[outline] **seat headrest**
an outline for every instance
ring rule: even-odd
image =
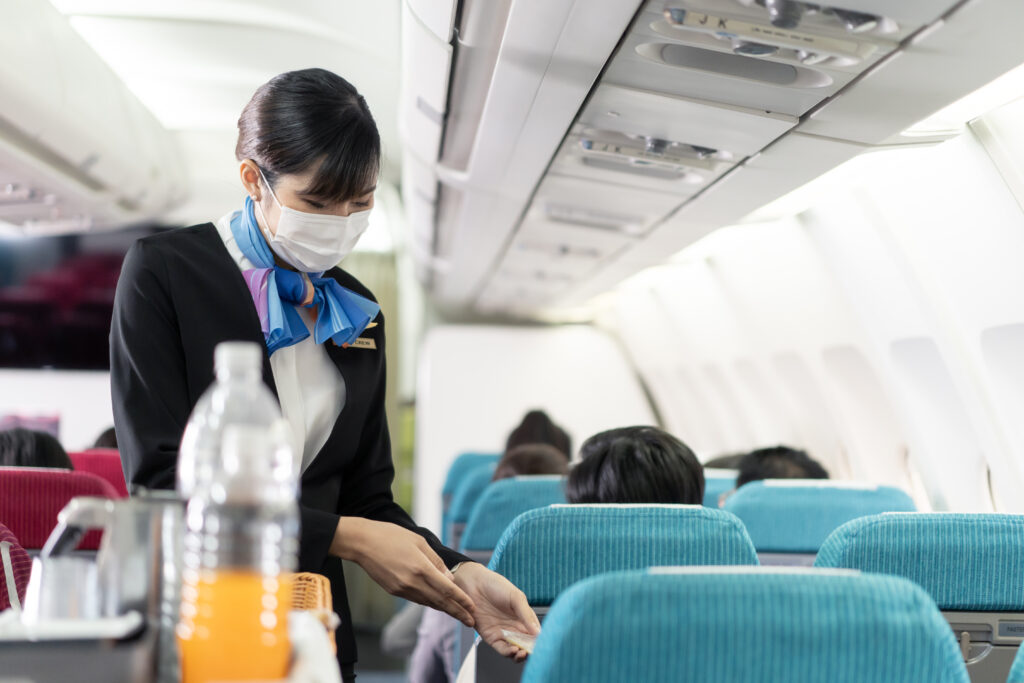
[[[825,567],[845,567],[907,578],[924,588],[941,609],[994,611],[999,610],[1024,611],[1024,515],[940,513],[898,513],[864,517],[845,524],[832,533],[820,549],[815,565]]]
[[[480,496],[471,513],[461,540],[461,550],[490,551],[494,549],[505,530],[518,515],[533,509],[565,502],[565,478],[560,476],[524,476],[505,479],[491,483]]]
[[[477,464],[466,471],[458,485],[456,486],[448,512],[448,521],[465,523],[469,518],[473,508],[479,497],[491,482],[496,466],[494,462],[485,464]]]
[[[724,508],[738,516],[746,526],[757,550],[761,552],[800,553],[815,553],[831,532],[843,524],[858,517],[892,511],[912,511],[916,509],[912,499],[899,488],[858,483],[824,480],[767,480],[745,484],[726,500]]]
[[[497,463],[501,456],[496,454],[487,454],[486,453],[463,453],[456,457],[449,467],[442,490],[442,496],[453,495],[460,482],[468,471],[481,464],[485,465]]]
[[[560,592],[576,582],[599,573],[664,565],[757,565],[757,557],[749,537],[741,522],[730,513],[698,506],[653,505],[649,506],[569,505],[536,509],[518,516],[505,531],[492,556],[490,567],[508,578],[523,591],[532,605],[549,605]]]
[[[553,604],[522,677],[523,683],[608,683],[631,680],[664,683],[679,681],[758,681],[870,683],[889,681],[904,683],[968,683],[967,671],[950,628],[926,593],[908,581],[897,577],[805,571],[756,571],[703,573],[696,568],[686,572],[626,572],[606,574],[583,581],[565,591]]]

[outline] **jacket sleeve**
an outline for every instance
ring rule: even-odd
[[[127,484],[159,489],[174,488],[178,445],[191,409],[186,376],[186,367],[175,310],[168,289],[169,280],[166,266],[157,250],[140,240],[126,254],[116,291],[110,337],[111,389],[115,427]]]
[[[372,395],[368,416],[360,437],[358,454],[354,462],[346,472],[340,499],[345,506],[342,515],[363,517],[377,521],[389,522],[406,528],[422,536],[449,568],[470,559],[443,545],[437,537],[427,529],[417,526],[408,513],[394,501],[391,488],[394,477],[394,472],[389,433],[385,411],[386,367],[382,361],[382,368]],[[384,333],[382,316],[379,353],[384,355]]]

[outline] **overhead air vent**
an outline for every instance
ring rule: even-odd
[[[792,0],[736,0],[741,4],[748,6],[758,6],[764,9],[767,18],[772,26],[782,29],[790,29],[814,27],[820,25],[838,28],[852,34],[891,33],[897,29],[896,23],[891,19],[872,13]]]
[[[639,55],[649,60],[670,66],[685,68],[772,85],[796,88],[819,88],[831,85],[832,79],[827,74],[800,66],[767,61],[739,54],[730,54],[682,44],[653,42],[639,45],[636,50]]]
[[[547,219],[556,222],[630,234],[638,234],[644,231],[646,222],[643,216],[615,214],[580,207],[548,203],[545,208]]]

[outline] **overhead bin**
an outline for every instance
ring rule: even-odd
[[[8,206],[2,220],[22,225],[32,232],[71,231],[153,217],[182,198],[185,181],[183,167],[173,139],[50,3],[21,2],[17,6],[18,20],[0,23],[0,88],[4,101],[0,131],[0,163],[13,189],[2,202]]]
[[[799,129],[808,133],[870,144],[882,143],[914,143],[937,131],[920,130],[916,136],[900,133],[956,100],[967,95],[1024,62],[1024,41],[1020,41],[1020,29],[1024,24],[1024,3],[1017,0],[981,0],[964,5],[935,29],[923,34],[893,58],[879,65],[841,97],[820,108]]]
[[[408,2],[403,4],[402,21],[402,82],[399,121],[403,142],[417,156],[432,163],[438,159],[442,139],[453,50],[452,46],[433,33],[412,10]]]
[[[667,2],[660,0],[647,4],[609,66],[603,82],[752,109],[799,116],[839,90],[897,46],[895,38],[873,34],[847,34],[846,30],[829,24],[810,26],[804,31],[784,32],[772,27],[762,7],[745,7],[738,2],[714,3],[715,15],[698,12],[710,4],[685,1]]]
[[[445,131],[445,165],[437,167],[441,181],[436,236],[437,257],[453,264],[449,271],[434,276],[431,294],[447,307],[471,305],[508,243],[532,195],[598,76],[635,13],[640,1],[604,0],[547,0],[543,2],[474,2],[467,10],[509,9],[506,17],[477,20],[478,24],[501,28],[500,47],[487,80],[468,77],[464,89],[452,90],[448,126],[460,126],[457,145],[451,145]],[[456,72],[463,67],[462,60],[488,56],[489,51],[459,51]],[[437,158],[432,149],[425,153],[418,147],[415,154],[426,162]],[[420,145],[410,134],[410,125],[402,123],[406,144]],[[408,41],[402,46],[408,56],[415,51]]]
[[[439,39],[443,42],[450,43],[453,37],[453,29],[458,0],[406,0],[407,5],[425,27]]]

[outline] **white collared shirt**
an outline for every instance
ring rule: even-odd
[[[322,345],[317,345],[311,335],[297,344],[278,349],[269,360],[283,415],[291,427],[294,437],[294,448],[302,457],[302,472],[306,470],[328,439],[346,400],[346,388],[344,379]],[[242,254],[231,231],[230,220],[233,214],[228,214],[217,221],[216,228],[230,255],[242,271],[257,267]],[[296,307],[308,329],[312,331],[314,323],[308,308]]]

